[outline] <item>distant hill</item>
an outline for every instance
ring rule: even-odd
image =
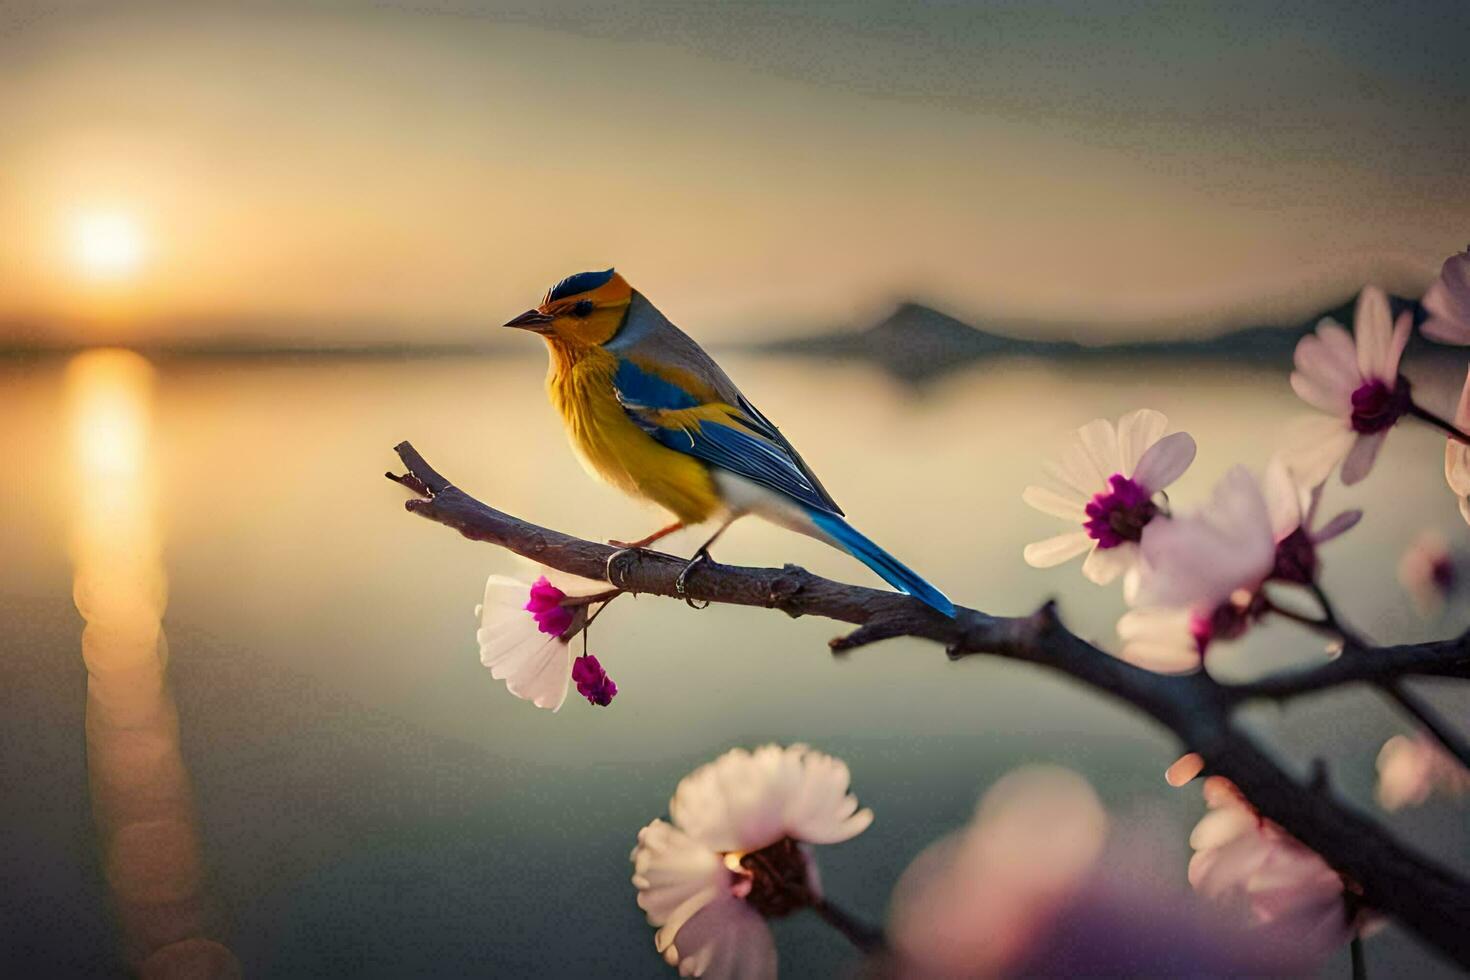
[[[910,384],[923,382],[982,359],[1020,357],[1067,360],[1149,357],[1272,363],[1288,362],[1298,340],[1327,315],[1350,326],[1355,299],[1350,299],[1295,326],[1248,326],[1205,338],[1143,340],[1087,345],[1075,341],[1035,339],[973,326],[923,304],[908,302],[900,304],[887,318],[864,330],[831,332],[813,336],[783,339],[759,344],[756,349],[767,353],[869,361]],[[1420,318],[1417,301],[1392,297],[1394,315],[1408,307]],[[1423,343],[1416,334],[1411,346]]]

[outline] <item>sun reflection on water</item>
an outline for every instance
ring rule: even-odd
[[[104,870],[122,930],[125,960],[144,977],[223,977],[239,975],[239,965],[227,948],[208,938],[219,925],[207,896],[189,777],[179,750],[179,720],[166,675],[167,645],[161,623],[167,594],[149,450],[154,372],[146,359],[127,350],[94,350],[76,356],[66,368],[66,398],[73,462],[71,547],[74,566],[74,602],[85,621],[81,650],[87,668],[86,739],[91,792]]]

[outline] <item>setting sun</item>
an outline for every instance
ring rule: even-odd
[[[135,276],[142,264],[146,250],[145,238],[137,221],[130,215],[115,211],[95,211],[78,214],[72,219],[68,232],[70,258],[79,272],[89,279],[111,281],[126,280]]]

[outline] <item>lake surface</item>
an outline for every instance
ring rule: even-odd
[[[1020,763],[1053,761],[1084,773],[1112,812],[1115,831],[1154,826],[1162,875],[1183,883],[1188,830],[1203,812],[1197,789],[1169,790],[1161,774],[1178,750],[1165,731],[1064,679],[1027,666],[977,658],[953,665],[934,646],[896,640],[834,662],[824,647],[835,625],[742,608],[692,609],[653,597],[618,602],[596,623],[591,645],[620,687],[607,710],[572,697],[557,715],[514,699],[479,665],[472,612],[489,573],[518,571],[515,557],[403,513],[404,492],[381,477],[404,438],[461,487],[503,510],[593,539],[641,537],[662,518],[584,476],[543,395],[541,356],[505,359],[164,361],[140,372],[47,359],[0,362],[6,468],[0,511],[0,669],[0,974],[118,975],[137,925],[129,906],[177,883],[180,913],[208,923],[252,976],[666,976],[629,884],[628,854],[640,825],[663,814],[678,778],[731,746],[804,740],[850,762],[856,795],[878,818],[867,834],[820,854],[829,893],[876,921],[898,874],[935,837],[964,823],[983,788]],[[1152,405],[1199,440],[1199,461],[1170,494],[1186,510],[1236,461],[1263,467],[1286,420],[1301,410],[1281,370],[1179,363],[1060,366],[1011,361],[979,365],[915,392],[864,366],[729,356],[728,370],[793,440],[860,528],[964,603],[999,613],[1026,612],[1053,595],[1076,631],[1110,645],[1121,598],[1084,582],[1076,565],[1040,572],[1022,563],[1022,545],[1059,529],[1019,500],[1072,427]],[[1465,607],[1425,623],[1394,580],[1398,554],[1425,527],[1463,542],[1467,533],[1442,478],[1442,438],[1408,425],[1395,433],[1365,486],[1331,490],[1327,506],[1365,506],[1363,525],[1327,550],[1326,586],[1353,621],[1381,640],[1418,640],[1464,627]],[[1340,791],[1370,809],[1375,752],[1404,722],[1367,693],[1351,691],[1257,714],[1251,721],[1294,763],[1325,757]],[[161,831],[180,847],[175,876],[140,884],[119,853],[118,809],[102,799],[136,791],[173,808]],[[725,563],[799,563],[821,574],[878,585],[861,565],[820,545],[750,520],[734,527],[717,552]],[[169,687],[146,656],[115,672],[95,661],[90,691],[74,584],[84,599],[148,637],[160,614],[167,639]],[[855,964],[844,943],[811,918],[776,925],[785,975],[842,975]],[[1470,866],[1470,838],[1463,812],[1443,803],[1383,819],[1416,844],[1463,869]],[[1223,674],[1312,659],[1321,646],[1292,627],[1276,626],[1218,655]],[[1368,942],[1374,973],[1425,976],[1452,972],[1393,927]],[[87,567],[110,547],[132,571],[117,582],[121,612],[83,586]],[[1453,405],[1456,365],[1425,365],[1417,392],[1446,409]],[[131,737],[147,761],[88,776],[88,730],[95,764]],[[88,413],[111,419],[104,388],[126,408],[132,430],[88,434]],[[1434,691],[1448,714],[1470,717],[1466,691]],[[136,492],[120,501],[98,497],[120,471]],[[686,534],[668,549],[687,553],[698,541]]]

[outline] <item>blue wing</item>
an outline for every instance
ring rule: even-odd
[[[897,589],[917,598],[948,617],[956,616],[956,607],[941,592],[848,524],[834,502],[776,428],[737,391],[725,413],[730,425],[705,418],[687,426],[664,424],[659,412],[693,409],[706,403],[679,385],[621,357],[613,379],[617,395],[629,417],[661,444],[743,477],[783,495],[801,505],[828,541],[859,559]]]
[[[619,400],[632,419],[652,437],[669,448],[730,471],[819,512],[841,515],[841,511],[810,474],[802,461],[776,429],[757,409],[741,396],[728,425],[706,419],[691,427],[670,427],[659,424],[652,412],[697,408],[702,402],[677,384],[640,367],[628,358],[620,358],[613,381]]]

